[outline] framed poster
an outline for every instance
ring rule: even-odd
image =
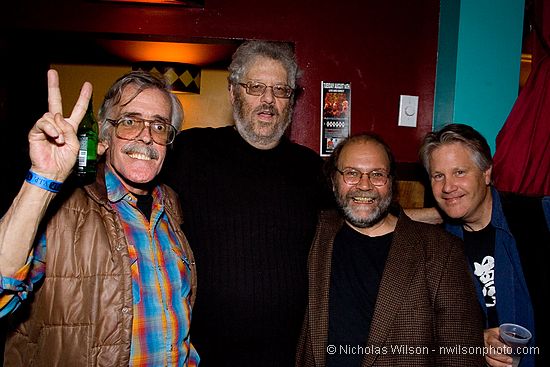
[[[350,135],[351,97],[351,87],[349,82],[327,82],[321,81],[321,130],[320,134],[321,142],[321,156],[329,156],[339,142]]]

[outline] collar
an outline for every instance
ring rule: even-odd
[[[501,203],[500,194],[494,186],[491,186],[492,202],[491,225],[496,228],[508,232],[510,232],[507,222],[505,218]]]
[[[105,185],[109,202],[113,203],[118,202],[122,200],[127,200],[134,203],[137,203],[137,199],[135,195],[128,191],[121,181],[118,177],[108,165],[105,165]],[[152,192],[153,202],[154,204],[158,203],[162,203],[162,193],[161,189],[158,185],[154,187]]]

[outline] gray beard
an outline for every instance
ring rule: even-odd
[[[387,216],[392,200],[392,192],[391,187],[388,195],[381,200],[378,205],[369,216],[365,217],[361,217],[355,216],[352,209],[349,207],[347,197],[343,197],[337,194],[336,188],[335,193],[337,198],[337,202],[339,207],[343,214],[345,219],[351,224],[356,227],[361,228],[369,228],[380,222],[384,218]]]
[[[246,121],[244,114],[244,101],[241,97],[241,93],[236,93],[234,99],[233,117],[235,122],[236,128],[240,135],[250,144],[254,146],[269,146],[278,144],[287,128],[291,122],[292,112],[292,108],[290,102],[287,106],[281,113],[283,117],[282,123],[278,123],[274,128],[272,134],[265,136],[260,136],[256,134],[252,121]]]

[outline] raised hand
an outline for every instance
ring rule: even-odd
[[[30,150],[31,170],[50,179],[63,182],[69,175],[76,161],[79,149],[79,144],[76,134],[79,124],[85,114],[92,92],[92,86],[89,82],[85,82],[81,89],[79,97],[69,117],[64,119],[62,109],[62,100],[59,85],[59,78],[56,70],[48,70],[48,101],[49,111],[40,118],[31,129],[28,135]]]

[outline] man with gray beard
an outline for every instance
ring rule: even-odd
[[[322,159],[312,150],[289,141],[284,134],[292,119],[298,68],[294,53],[289,45],[275,42],[249,41],[238,47],[229,69],[229,90],[235,125],[221,128],[197,128],[183,131],[176,140],[174,152],[170,152],[164,171],[166,182],[178,192],[184,211],[184,230],[189,239],[195,255],[200,286],[193,312],[193,342],[200,354],[202,367],[258,367],[291,367],[295,362],[296,347],[307,300],[307,258],[319,210],[333,199],[322,175]]]
[[[436,226],[413,221],[401,210],[393,211],[394,159],[389,148],[377,135],[361,134],[345,139],[336,148],[326,164],[326,171],[341,213],[334,211],[322,211],[309,258],[309,300],[297,354],[297,366],[469,366],[483,366],[483,327],[481,311],[477,304],[473,280],[465,272],[468,268],[460,240]]]

